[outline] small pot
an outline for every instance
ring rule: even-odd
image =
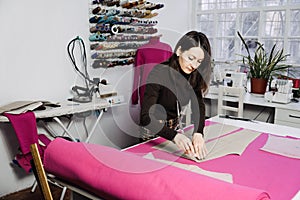
[[[252,78],[250,79],[251,87],[251,93],[260,94],[264,94],[266,91],[266,89],[268,81],[267,79],[256,78]]]

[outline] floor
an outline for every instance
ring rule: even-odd
[[[26,189],[18,192],[14,193],[1,197],[0,196],[0,200],[39,200],[43,199],[43,198],[40,191],[38,187],[37,187],[35,191],[36,192],[31,192],[31,188]],[[54,200],[59,200],[60,198],[61,193],[62,189],[56,186],[50,184],[50,189]],[[70,200],[71,198],[71,192],[67,190],[67,191],[65,195],[64,200]]]

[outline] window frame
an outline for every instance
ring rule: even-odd
[[[300,0],[285,0],[286,4],[278,6],[269,6],[247,7],[240,7],[245,0],[234,0],[237,4],[238,8],[214,9],[205,10],[201,10],[201,0],[193,0],[193,16],[192,25],[194,29],[201,31],[201,24],[199,27],[198,20],[200,19],[200,15],[205,14],[209,14],[213,15],[213,30],[213,34],[203,32],[207,35],[211,42],[212,50],[212,56],[215,61],[219,63],[227,62],[236,62],[242,58],[238,56],[241,54],[242,44],[237,34],[235,34],[232,36],[222,36],[222,34],[218,34],[217,27],[220,27],[218,20],[217,20],[219,15],[225,13],[237,13],[235,28],[235,32],[237,33],[238,29],[242,34],[242,23],[240,22],[242,13],[253,12],[259,12],[259,16],[258,35],[251,37],[244,37],[248,39],[254,38],[264,44],[266,40],[272,39],[278,39],[283,40],[284,53],[288,53],[291,44],[290,41],[296,41],[300,43],[300,31],[298,35],[294,35],[290,34],[291,26],[291,12],[295,10],[300,10]],[[273,11],[285,11],[285,19],[284,24],[285,30],[282,36],[276,37],[267,37],[263,34],[264,30],[264,26],[266,19],[266,13]],[[234,43],[234,59],[230,59],[226,56],[223,58],[217,57],[218,54],[223,53],[219,51],[218,39],[224,40],[229,38],[233,39]],[[295,55],[295,57],[289,58],[288,57],[287,61],[296,65],[300,67],[300,56]],[[212,3],[217,5],[219,1],[223,3],[226,1],[224,0],[216,0]],[[259,2],[263,5],[267,2],[271,2],[266,0],[262,0]],[[224,49],[220,50],[224,52]]]

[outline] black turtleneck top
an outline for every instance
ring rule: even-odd
[[[203,133],[205,118],[205,105],[203,99],[201,90],[198,88],[193,88],[189,82],[190,75],[183,72],[180,67],[179,72],[166,65],[159,64],[153,68],[148,77],[144,96],[144,100],[141,106],[140,125],[150,130],[154,133],[169,140],[173,140],[177,132],[173,129],[168,127],[160,122],[159,120],[168,120],[178,118],[178,104],[180,109],[188,104],[191,99],[192,118],[192,122],[195,126],[195,132]]]
[[[190,80],[189,79],[191,75],[192,74],[187,74],[183,71],[181,67],[179,69],[180,74],[185,77],[186,80]]]

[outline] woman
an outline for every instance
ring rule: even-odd
[[[140,124],[143,130],[148,130],[145,132],[158,135],[172,141],[181,149],[189,154],[191,154],[197,158],[202,159],[206,156],[207,152],[204,141],[203,134],[205,119],[205,107],[203,99],[203,94],[207,92],[210,79],[211,69],[211,50],[209,41],[203,33],[195,31],[190,31],[183,36],[178,42],[170,59],[154,67],[150,73],[147,80],[144,96],[144,100],[141,106]],[[180,122],[182,108],[187,105],[191,100],[192,116],[192,122],[194,125],[194,131],[192,140],[184,135],[178,125]]]

